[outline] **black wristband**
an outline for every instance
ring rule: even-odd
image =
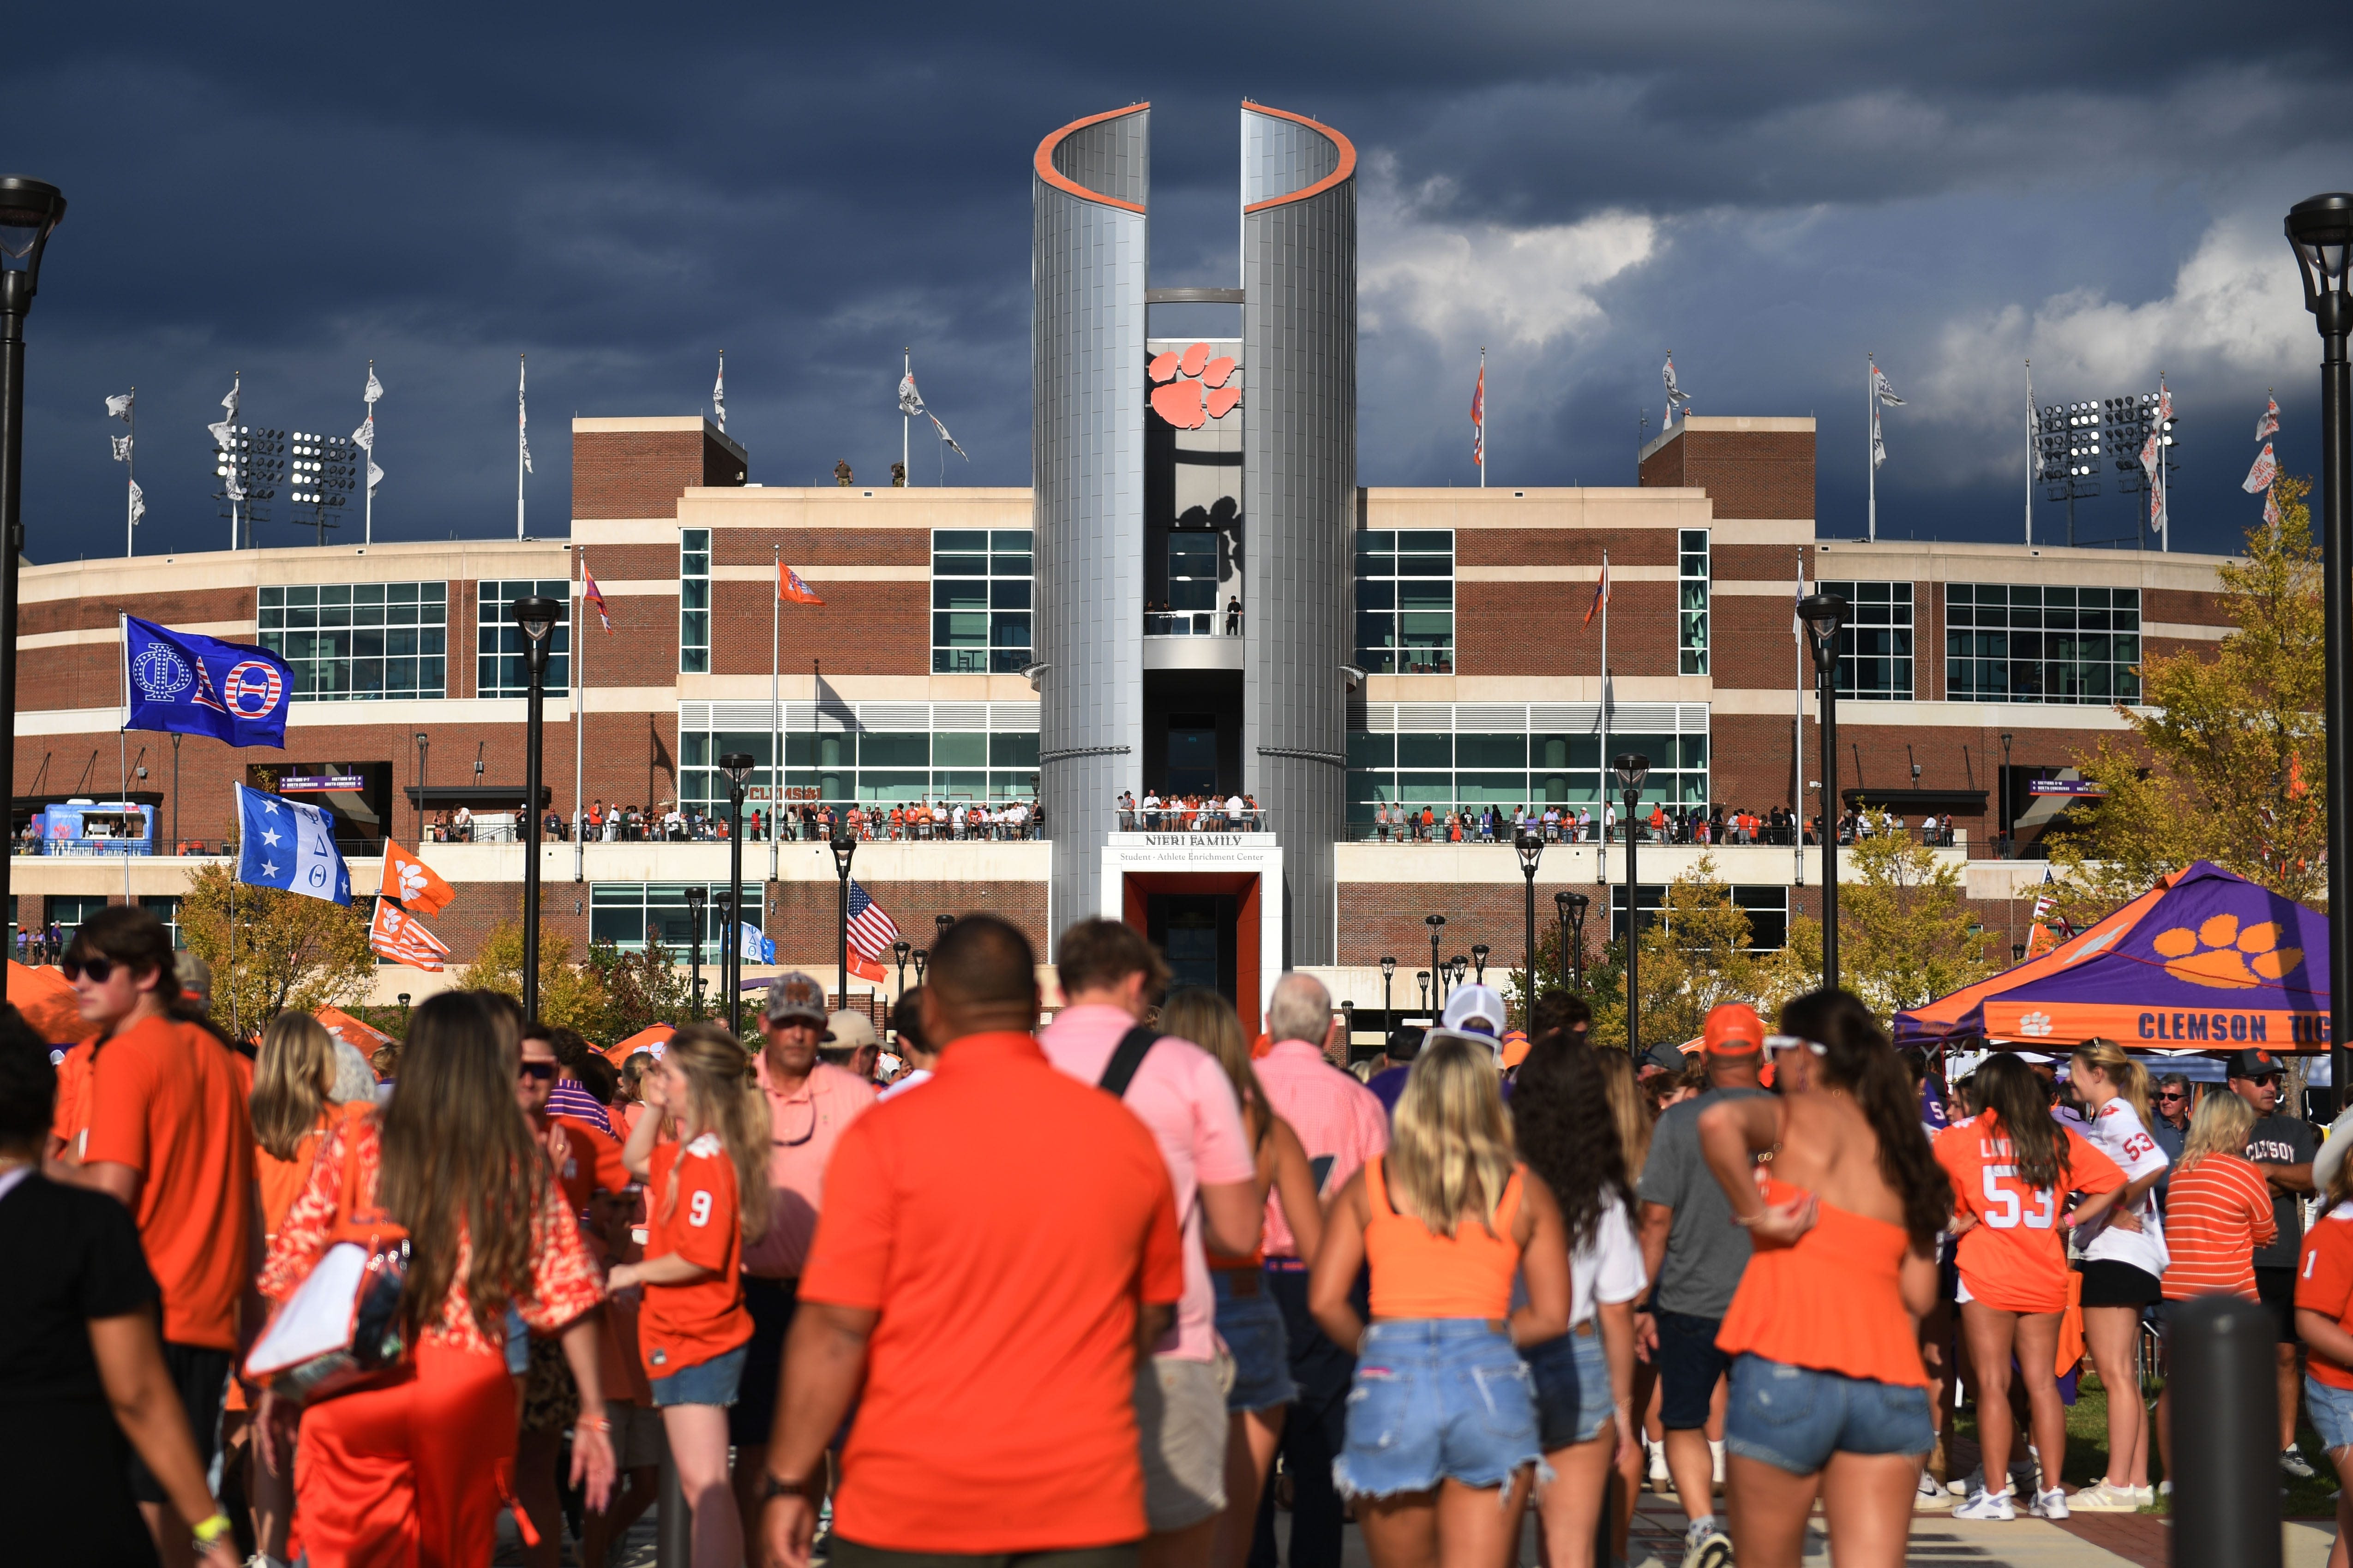
[[[783,1497],[800,1497],[805,1495],[808,1481],[807,1478],[789,1479],[779,1478],[772,1472],[764,1470],[761,1480],[760,1500],[763,1503]]]

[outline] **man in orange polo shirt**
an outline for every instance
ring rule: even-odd
[[[202,1464],[213,1458],[220,1409],[237,1340],[239,1301],[258,1264],[252,1225],[255,1147],[245,1088],[232,1052],[208,1031],[173,1016],[169,1006],[177,986],[169,933],[141,907],[111,906],[90,916],[68,949],[62,967],[75,988],[83,1019],[91,1026],[90,1122],[79,1134],[79,1167],[53,1167],[52,1174],[108,1193],[130,1208],[161,1294],[164,1359],[186,1411]],[[131,1482],[165,1565],[192,1563],[191,1521],[180,1519],[153,1477],[133,1458]]]
[[[1011,1554],[1049,1559],[1055,1568],[1134,1568],[1147,1524],[1132,1392],[1139,1359],[1171,1324],[1185,1282],[1171,1178],[1153,1135],[1117,1099],[1053,1068],[1030,1032],[1039,1006],[1033,951],[1019,931],[990,916],[963,918],[934,947],[923,1000],[925,1035],[946,1043],[926,1087],[874,1109],[843,1135],[828,1172],[829,1194],[801,1281],[801,1310],[788,1344],[785,1394],[766,1456],[766,1545],[785,1568],[806,1568],[816,1519],[808,1493],[854,1393],[861,1401],[843,1454],[829,1561],[833,1568],[885,1568],[935,1557]]]

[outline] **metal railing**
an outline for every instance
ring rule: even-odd
[[[1178,612],[1146,610],[1145,616],[1145,635],[1148,637],[1239,637],[1243,634],[1242,612],[1212,610]]]
[[[1247,807],[1238,810],[1206,804],[1195,810],[1165,804],[1155,810],[1121,808],[1117,813],[1117,830],[1123,832],[1250,832],[1272,831],[1268,825],[1268,813],[1264,807]]]

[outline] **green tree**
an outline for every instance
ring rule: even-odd
[[[193,870],[179,920],[186,944],[214,969],[214,1017],[224,1026],[250,1036],[282,1010],[304,1011],[354,1003],[370,987],[377,963],[368,945],[369,900],[344,906],[279,889],[237,884],[228,866],[214,862]]]
[[[2207,858],[2291,899],[2318,906],[2326,901],[2325,629],[2320,558],[2311,535],[2307,479],[2281,476],[2271,491],[2281,520],[2248,530],[2246,556],[2221,567],[2221,605],[2235,626],[2211,651],[2149,655],[2141,662],[2141,706],[2117,709],[2131,728],[2075,758],[2080,772],[2106,790],[2105,799],[2071,812],[2065,827],[2052,837],[2052,858],[2062,872],[2060,905],[2080,928],[2193,860]]]
[[[552,1026],[571,1027],[592,1038],[603,1037],[608,1030],[607,996],[604,982],[593,965],[575,963],[570,937],[543,929],[539,957],[539,1019]],[[522,992],[522,931],[520,921],[502,922],[485,937],[464,977],[468,988],[495,991],[521,999]]]
[[[1968,906],[1959,868],[1904,834],[1879,834],[1859,839],[1846,857],[1857,880],[1841,883],[1839,897],[1841,982],[1886,1024],[1897,1013],[1986,977],[1998,970],[1997,934],[1979,926]]]
[[[1760,980],[1748,915],[1737,904],[1710,855],[1704,855],[1690,869],[1667,885],[1661,906],[1640,933],[1641,1046],[1682,1042],[1701,1035],[1708,1011],[1723,1002],[1753,1000]],[[1622,957],[1619,960],[1615,994],[1594,994],[1591,1037],[1597,1043],[1620,1044],[1628,1040]]]
[[[624,953],[609,940],[592,942],[586,965],[597,974],[607,996],[607,1029],[615,1043],[655,1024],[683,1024],[692,1014],[691,984],[686,973],[680,969],[658,938],[650,935],[640,952]]]

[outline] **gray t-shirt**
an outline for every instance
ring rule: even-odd
[[[1667,1110],[1656,1125],[1637,1194],[1641,1203],[1663,1205],[1673,1211],[1665,1256],[1656,1286],[1655,1305],[1662,1310],[1717,1321],[1725,1317],[1752,1253],[1749,1232],[1735,1223],[1727,1198],[1702,1154],[1696,1123],[1703,1110],[1721,1100],[1761,1095],[1762,1089],[1717,1088]]]

